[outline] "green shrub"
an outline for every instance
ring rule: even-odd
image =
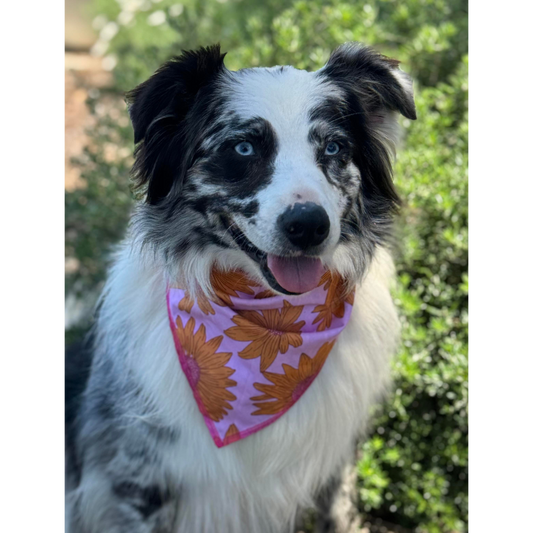
[[[90,134],[91,144],[80,160],[85,186],[66,195],[66,255],[80,262],[67,277],[67,292],[79,294],[98,291],[104,278],[109,249],[123,234],[132,199],[128,186],[128,173],[132,160],[132,133],[120,95],[148,77],[163,61],[183,50],[220,41],[227,54],[228,68],[260,65],[289,64],[308,69],[320,68],[336,45],[349,40],[363,41],[402,61],[404,69],[415,77],[418,122],[405,121],[406,137],[396,165],[397,182],[405,204],[399,227],[397,262],[399,282],[395,295],[403,323],[403,344],[393,366],[395,383],[390,401],[376,413],[375,431],[361,447],[358,478],[361,512],[422,532],[447,533],[466,531],[467,501],[467,183],[467,2],[463,0],[355,0],[349,1],[217,0],[116,0],[93,0],[93,10],[102,35],[96,47],[114,69],[115,86],[110,91],[91,94],[89,105],[98,122]]]
[[[377,433],[363,445],[359,469],[360,498],[363,509],[391,521],[432,533],[464,531],[467,511],[467,288],[467,207],[466,156],[467,134],[466,111],[466,60],[447,84],[422,89],[417,96],[418,121],[410,125],[407,143],[398,159],[396,171],[406,207],[401,228],[402,250],[397,259],[399,281],[396,299],[402,316],[403,330],[403,345],[394,363],[395,393],[376,419]]]

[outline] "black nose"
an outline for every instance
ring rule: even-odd
[[[324,208],[317,204],[310,202],[303,203],[297,203],[290,207],[278,217],[277,225],[292,244],[303,250],[319,245],[326,239],[329,234],[330,226],[329,218]]]

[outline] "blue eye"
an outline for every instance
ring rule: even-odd
[[[340,147],[338,143],[334,142],[329,142],[326,147],[325,152],[325,154],[331,156],[331,155],[335,155],[340,151]]]
[[[236,152],[242,156],[249,156],[254,154],[254,152],[253,145],[249,142],[244,141],[237,144],[235,147]]]

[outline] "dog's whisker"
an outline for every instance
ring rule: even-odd
[[[221,238],[224,239],[229,231],[234,227],[238,227],[236,223],[234,222],[232,222],[226,229],[223,234]]]

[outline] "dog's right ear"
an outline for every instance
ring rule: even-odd
[[[173,186],[181,184],[190,164],[191,149],[183,144],[188,113],[194,105],[201,90],[212,82],[224,68],[224,55],[220,51],[220,44],[205,48],[201,48],[195,51],[184,51],[181,56],[175,57],[163,65],[147,80],[128,93],[126,99],[134,131],[134,139],[136,146],[133,172],[137,188],[142,188],[146,185],[146,202],[153,204],[160,202],[170,191]]]

